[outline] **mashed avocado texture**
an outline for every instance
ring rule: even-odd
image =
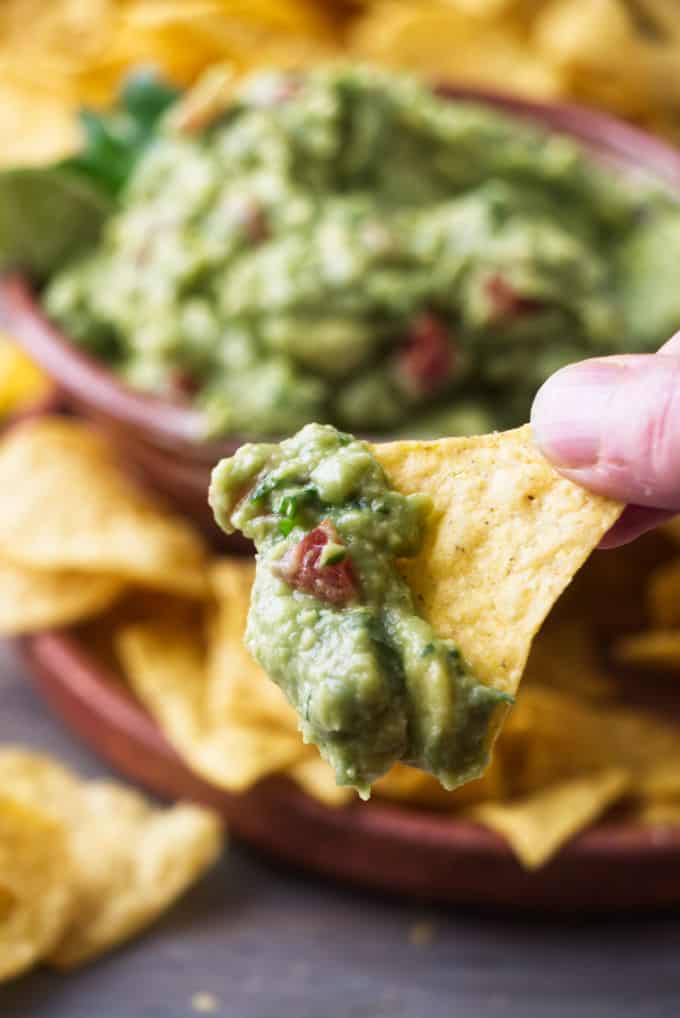
[[[311,424],[282,444],[245,445],[215,468],[209,497],[218,521],[226,530],[240,529],[257,544],[257,564],[246,638],[252,653],[297,709],[304,740],[315,743],[334,768],[338,784],[355,786],[366,796],[372,782],[399,760],[432,772],[448,789],[479,776],[487,765],[493,733],[512,698],[475,680],[454,642],[440,638],[419,615],[410,589],[398,572],[397,560],[418,552],[430,503],[420,495],[405,496],[391,489],[383,469],[366,444],[329,426]]]
[[[247,81],[225,111],[188,124],[170,113],[141,158],[96,250],[54,276],[45,296],[48,312],[86,349],[105,359],[135,386],[190,401],[202,409],[206,432],[262,436],[287,434],[315,419],[355,431],[423,435],[478,433],[523,422],[537,386],[559,365],[593,354],[654,349],[680,326],[680,211],[642,181],[624,183],[614,168],[598,165],[570,140],[480,105],[443,99],[410,77],[363,67],[335,66],[302,73],[262,72]]]

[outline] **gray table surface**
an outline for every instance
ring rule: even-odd
[[[572,921],[430,909],[357,891],[275,866],[240,846],[232,846],[222,863],[146,934],[85,969],[65,976],[42,969],[0,989],[0,1018],[196,1018],[199,994],[209,994],[214,1015],[231,1018],[537,1018],[676,1018],[680,1013],[680,913]],[[106,774],[108,769],[69,736],[39,701],[9,648],[0,647],[0,742],[18,741],[52,751],[85,774]]]

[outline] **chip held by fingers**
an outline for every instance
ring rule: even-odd
[[[535,448],[529,428],[472,438],[398,442],[373,446],[328,426],[311,424],[281,444],[247,444],[215,468],[209,497],[218,522],[227,532],[237,528],[256,542],[258,557],[246,635],[250,650],[297,710],[304,739],[315,743],[335,770],[337,784],[354,786],[366,798],[372,783],[399,760],[434,774],[446,788],[454,788],[483,774],[493,743],[516,692],[533,638],[552,605],[621,511],[621,505],[591,494],[559,476]]]

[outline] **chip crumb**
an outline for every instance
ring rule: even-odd
[[[417,947],[424,947],[430,945],[434,939],[435,931],[435,926],[433,922],[423,920],[413,924],[409,931],[409,943]]]
[[[218,999],[214,994],[207,992],[196,992],[191,999],[191,1005],[194,1012],[202,1014],[212,1014],[216,1012],[219,1005]]]

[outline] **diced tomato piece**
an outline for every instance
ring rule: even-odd
[[[512,321],[526,314],[531,314],[541,310],[545,307],[544,302],[539,299],[522,295],[501,273],[494,273],[486,278],[484,282],[484,293],[489,303],[490,309],[490,320],[494,323]]]
[[[351,560],[348,554],[340,563],[320,565],[322,549],[330,542],[340,545],[344,544],[330,520],[324,520],[319,526],[305,535],[273,568],[278,576],[295,589],[338,607],[345,607],[358,599],[358,586]]]
[[[170,373],[168,377],[168,384],[169,394],[171,397],[185,400],[194,397],[197,393],[200,387],[198,379],[187,370],[179,368],[175,368]]]
[[[411,325],[404,344],[398,355],[397,364],[399,375],[408,391],[418,395],[426,395],[434,392],[450,381],[455,375],[457,368],[456,348],[449,331],[443,322],[433,313],[427,312],[418,316]]]
[[[239,221],[247,238],[251,243],[256,244],[260,243],[268,239],[270,231],[267,216],[261,205],[254,200],[244,203],[244,204],[239,216]]]

